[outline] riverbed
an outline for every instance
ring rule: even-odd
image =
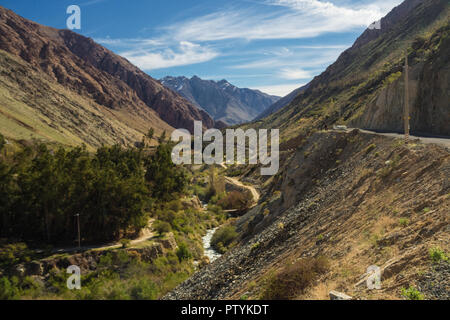
[[[207,233],[202,239],[204,251],[204,255],[208,257],[211,263],[221,257],[221,254],[217,252],[216,251],[215,249],[211,247],[211,240],[215,232],[218,228],[214,228],[207,231]]]

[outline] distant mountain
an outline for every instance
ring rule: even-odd
[[[317,129],[329,127],[335,124],[344,124],[351,127],[392,132],[404,132],[403,107],[405,103],[405,49],[408,53],[409,71],[409,96],[411,132],[421,134],[450,135],[450,114],[449,110],[450,74],[450,4],[448,0],[406,0],[381,19],[381,29],[367,29],[356,41],[353,46],[342,53],[339,58],[322,73],[311,81],[306,89],[298,93],[288,105],[258,122],[255,126],[280,128],[287,139],[305,135]]]
[[[269,107],[256,118],[256,120],[259,120],[264,118],[276,112],[286,106],[290,104],[299,94],[303,92],[307,89],[308,85],[305,85],[293,91],[286,96],[280,99]]]
[[[192,130],[194,120],[202,120],[205,128],[212,128],[216,123],[205,111],[201,110],[179,95],[168,89],[123,58],[115,54],[88,38],[68,30],[60,30],[40,25],[19,16],[10,10],[0,7],[0,132],[13,140],[36,138],[71,145],[83,143],[95,147],[105,144],[119,144],[128,145],[141,140],[143,134],[153,127],[157,134],[165,130],[170,131],[174,128],[184,128]]]
[[[238,88],[225,80],[218,81],[204,80],[194,75],[191,79],[184,77],[166,77],[160,80],[163,85],[181,94],[195,105],[209,113],[216,121],[222,121],[231,125],[247,122],[252,120],[274,103],[280,99],[280,97],[268,95],[257,90],[245,89]]]

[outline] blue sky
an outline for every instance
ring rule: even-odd
[[[82,29],[75,31],[92,38],[116,53],[124,56],[153,77],[158,79],[168,75],[190,77],[197,74],[200,78],[218,80],[225,79],[238,86],[258,89],[271,94],[284,95],[307,82],[320,73],[340,55],[373,22],[381,18],[402,1],[398,0],[189,0],[84,0],[77,1],[55,0],[2,0],[0,4],[31,20],[57,28],[66,28],[67,8],[71,4],[80,5]]]

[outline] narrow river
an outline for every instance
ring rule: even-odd
[[[211,240],[215,232],[218,228],[214,228],[207,231],[207,233],[202,239],[204,251],[204,255],[208,257],[211,263],[218,259],[218,258],[222,255],[217,252],[211,246]]]

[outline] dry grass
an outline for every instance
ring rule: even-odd
[[[318,258],[302,259],[292,264],[288,264],[284,269],[270,278],[266,287],[262,295],[262,300],[291,300],[295,298],[300,294],[304,293],[314,282],[318,277],[318,276],[327,272],[329,268],[329,263],[324,257]]]

